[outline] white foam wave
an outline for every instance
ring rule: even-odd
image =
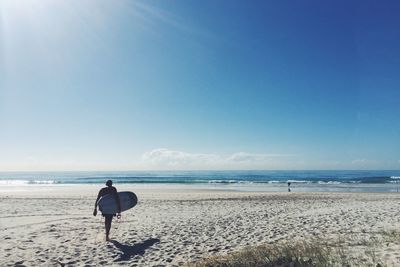
[[[28,182],[31,184],[56,184],[57,182],[58,181],[50,180],[35,180],[33,181]]]
[[[40,184],[55,184],[58,182],[54,180],[15,180],[9,179],[7,180],[0,180],[0,185],[20,186],[23,185]]]
[[[337,181],[318,181],[318,184],[325,185],[337,185],[342,184],[341,182]]]
[[[308,183],[306,184],[313,183],[311,181],[303,180],[287,180],[287,183]]]
[[[27,180],[0,180],[0,185],[24,185],[29,184],[29,181]]]
[[[240,181],[234,180],[212,180],[208,181],[208,183],[213,184],[225,184],[229,183],[230,184],[237,183]]]

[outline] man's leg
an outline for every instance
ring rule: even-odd
[[[107,242],[109,239],[109,235],[111,227],[112,219],[113,219],[113,215],[105,215],[105,222],[106,238]]]

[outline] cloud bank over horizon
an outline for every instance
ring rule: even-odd
[[[262,154],[242,152],[238,152],[228,155],[201,153],[191,153],[163,148],[159,148],[143,153],[140,164],[143,167],[159,169],[252,169],[275,168],[282,167],[281,164],[283,163],[282,158],[292,157],[295,155],[285,154]]]
[[[383,165],[388,169],[400,169],[400,160],[394,161],[388,161],[369,159],[357,159],[346,161],[336,161],[304,160],[301,156],[293,154],[285,154],[237,152],[232,154],[200,153],[193,153],[175,150],[171,150],[166,148],[158,148],[144,153],[141,158],[140,162],[136,165],[139,169],[172,170],[273,170],[318,169],[358,169],[362,170],[367,169],[380,169]]]

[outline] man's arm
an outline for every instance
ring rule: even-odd
[[[101,196],[101,189],[98,194],[97,198],[95,202],[95,205],[93,215],[96,216],[97,214],[97,208],[98,202]]]

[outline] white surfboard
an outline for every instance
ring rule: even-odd
[[[115,196],[111,194],[107,194],[100,199],[98,203],[99,209],[102,213],[103,214],[116,214],[118,211],[118,207],[117,202]],[[137,204],[137,196],[132,192],[124,191],[126,192],[118,192],[118,195],[120,200],[121,212],[125,211],[133,207]]]

